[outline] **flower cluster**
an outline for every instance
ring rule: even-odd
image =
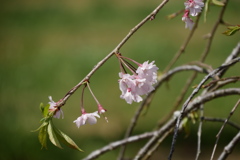
[[[150,63],[147,62],[149,61],[147,61],[142,64],[139,64],[139,66],[136,71],[133,75],[127,74],[126,74],[122,72],[119,73],[119,77],[121,78],[119,81],[119,86],[122,93],[120,97],[123,99],[125,99],[127,103],[131,104],[133,101],[138,102],[142,101],[142,99],[141,95],[145,95],[153,90],[154,90],[153,83],[154,85],[157,81],[157,72],[158,68],[154,63],[154,61]]]
[[[185,11],[184,14],[182,18],[182,21],[186,22],[185,23],[185,28],[193,29],[192,28],[194,23],[192,19],[188,16],[190,15],[192,16],[196,16],[202,11],[202,7],[204,7],[204,3],[203,0],[188,0],[184,3],[185,7]]]

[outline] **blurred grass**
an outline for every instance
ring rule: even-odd
[[[56,125],[74,139],[85,152],[79,153],[66,147],[62,150],[55,148],[49,143],[49,150],[41,150],[37,137],[37,133],[30,132],[38,127],[41,116],[38,106],[42,102],[47,103],[49,94],[56,101],[64,96],[67,91],[81,80],[92,68],[102,58],[111,51],[130,30],[134,26],[156,7],[160,1],[150,1],[144,0],[140,2],[135,0],[129,1],[106,0],[96,1],[77,1],[73,0],[65,1],[33,1],[25,0],[17,1],[12,0],[3,2],[0,8],[0,76],[0,100],[1,130],[0,159],[34,159],[38,160],[45,159],[79,159],[84,157],[93,150],[103,146],[114,140],[121,139],[138,104],[129,105],[119,98],[120,93],[117,82],[119,69],[116,57],[111,58],[91,79],[91,87],[97,97],[104,107],[108,110],[107,115],[110,123],[106,124],[102,118],[95,126],[84,126],[79,129],[71,122],[80,115],[79,106],[81,91],[77,91],[63,108],[65,115],[65,120],[55,120]],[[147,60],[155,60],[158,67],[163,70],[183,42],[189,32],[184,26],[179,17],[170,21],[165,19],[167,15],[183,8],[183,1],[174,1],[169,2],[157,16],[155,20],[147,23],[131,38],[121,50],[124,55],[140,62]],[[179,94],[182,87],[190,73],[182,73],[172,78],[169,84],[170,88],[164,86],[159,90],[151,107],[141,119],[135,133],[152,130],[158,120],[171,109],[174,99]],[[180,65],[199,58],[204,49],[206,41],[201,38],[210,31],[221,8],[212,6],[206,24],[200,21],[199,29],[187,49],[176,64]],[[222,63],[239,40],[239,34],[231,37],[224,37],[221,33],[227,29],[221,25],[217,31],[209,56],[205,62],[216,67]],[[212,116],[225,117],[238,98],[233,96],[217,100],[208,104],[206,108],[206,114]],[[229,23],[239,23],[239,0],[231,0],[224,18]],[[96,103],[87,91],[84,99],[86,108],[90,112],[96,110]],[[115,159],[118,152],[114,151],[98,159]],[[133,155],[138,149],[139,143],[131,145],[133,149],[127,155]],[[230,70],[229,76],[238,73],[239,64]],[[206,131],[214,139],[218,126],[212,133],[206,126]],[[196,85],[202,77],[199,76],[195,83]],[[239,122],[239,117],[235,116],[234,120]],[[197,140],[189,138],[189,143]],[[169,139],[165,144],[169,147]],[[236,131],[228,132],[232,135]]]

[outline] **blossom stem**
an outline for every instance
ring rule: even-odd
[[[86,113],[86,112],[83,105],[83,101],[84,91],[86,87],[86,84],[85,84],[82,90],[81,100],[80,105],[81,110],[82,114]]]
[[[125,59],[129,60],[138,65],[139,66],[142,64],[140,63],[139,63],[136,61],[130,58],[122,56],[121,54],[119,57]]]
[[[99,107],[100,103],[99,102],[93,93],[90,87],[89,82],[87,82],[87,86],[89,90],[97,104]]]
[[[130,67],[131,65],[130,66],[128,65],[129,63],[125,61],[120,57],[119,58],[122,64],[124,64],[133,74],[137,74],[136,73],[133,69],[132,67],[134,66]]]

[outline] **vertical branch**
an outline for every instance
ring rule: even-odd
[[[195,160],[198,160],[201,152],[201,139],[202,131],[202,127],[204,116],[204,106],[202,103],[200,106],[200,120],[198,128],[198,132],[197,133],[198,139],[197,152]]]

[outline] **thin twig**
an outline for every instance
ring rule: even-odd
[[[211,159],[209,160],[213,160],[214,155],[217,147],[218,142],[220,138],[220,136],[222,132],[222,131],[226,124],[229,120],[235,111],[238,106],[240,102],[240,99],[239,99],[231,111],[228,117],[224,122],[219,131],[216,137],[216,140],[213,150],[211,157]]]
[[[199,123],[197,135],[198,137],[197,152],[195,160],[198,160],[201,152],[201,142],[202,128],[203,123],[204,111],[204,106],[202,103],[200,106],[200,122]]]
[[[226,119],[219,118],[205,117],[203,119],[204,121],[215,122],[221,122],[221,123],[226,121]],[[240,126],[233,122],[229,121],[227,121],[227,124],[238,130],[240,130]]]
[[[227,81],[227,83],[232,82],[240,81],[240,76],[235,76],[233,77],[222,78],[220,79],[214,80],[205,85],[202,86],[202,88],[207,88],[213,85],[214,84],[218,83],[219,82],[226,82],[224,83],[221,84],[226,84]]]

